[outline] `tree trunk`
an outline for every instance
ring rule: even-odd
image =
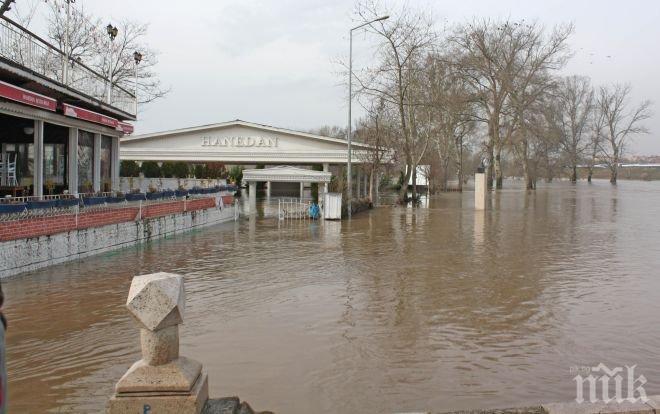
[[[619,152],[618,148],[615,147],[613,153],[614,151],[613,157],[613,161],[610,166],[611,171],[610,182],[612,184],[617,184],[618,172],[620,156],[620,152]]]
[[[373,181],[374,175],[374,169],[372,168],[369,174],[369,198],[373,203],[373,189],[374,179]]]
[[[616,163],[611,167],[611,171],[610,182],[612,184],[617,184],[618,172],[618,163]]]
[[[526,184],[526,189],[529,190],[534,190],[535,188],[535,180],[529,165],[529,161],[528,160],[524,160],[522,164],[523,170],[524,179]]]
[[[572,167],[571,181],[572,183],[576,183],[577,181],[577,166],[574,164]],[[589,178],[590,180],[590,177]]]
[[[417,165],[413,165],[412,170],[412,202],[416,201],[417,197]]]
[[[501,162],[501,148],[498,148],[495,157],[495,171],[496,189],[502,189],[503,187],[503,176]]]
[[[489,159],[488,166],[486,171],[487,185],[487,189],[490,189],[489,190],[493,188],[494,166],[494,156],[492,148],[490,148],[489,151],[488,155]]]
[[[443,167],[442,176],[442,190],[443,192],[447,192],[448,190],[448,166],[446,163]]]
[[[409,167],[410,166],[406,166],[406,173],[405,173],[403,182],[399,193],[399,202],[404,203],[407,201],[408,185],[411,175],[410,176],[411,171]]]
[[[459,147],[459,151],[457,163],[456,162],[457,170],[458,184],[457,191],[462,192],[463,186],[463,178],[464,180],[463,173],[463,148],[462,139]]]

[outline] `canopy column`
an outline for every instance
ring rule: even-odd
[[[249,202],[249,214],[252,215],[256,214],[256,202],[257,182],[255,181],[250,181],[249,184],[249,194],[248,198]]]
[[[94,134],[93,157],[93,191],[97,192],[101,191],[101,170],[100,166],[101,150],[101,134],[97,133]]]
[[[120,165],[119,150],[120,146],[119,137],[112,137],[111,162],[111,173],[112,191],[120,191]]]
[[[34,123],[33,143],[34,149],[33,174],[34,174],[33,183],[33,195],[37,197],[43,197],[43,190],[44,180],[43,176],[44,170],[43,166],[44,162],[44,121],[39,120],[35,120]]]
[[[79,132],[78,128],[71,127],[69,128],[68,143],[68,190],[70,194],[78,194],[78,136]]]
[[[329,172],[329,165],[328,163],[324,163],[323,166],[323,171],[325,172]],[[327,193],[328,193],[328,184],[326,181],[324,184],[324,194]]]

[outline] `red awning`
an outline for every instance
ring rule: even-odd
[[[2,81],[0,81],[0,96],[11,100],[51,111],[56,111],[57,106],[57,102],[55,99],[24,89]]]
[[[134,126],[128,123],[122,122],[118,122],[117,130],[119,130],[128,135],[128,134],[132,134],[134,131]]]
[[[88,110],[77,107],[72,105],[66,104],[62,104],[63,111],[64,115],[100,124],[114,128],[118,127],[119,122],[117,119],[113,118]]]

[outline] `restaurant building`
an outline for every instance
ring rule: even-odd
[[[0,196],[31,196],[45,198],[62,193],[77,194],[117,190],[119,183],[119,138],[134,131],[130,121],[136,121],[136,95],[109,81],[107,77],[86,66],[83,62],[68,59],[60,49],[4,16],[0,16],[0,163]]]
[[[304,168],[322,167],[323,171],[337,175],[346,165],[348,158],[348,146],[346,140],[240,120],[234,120],[220,123],[190,127],[122,138],[120,156],[122,160],[145,161],[182,161],[191,164],[214,162],[252,167],[259,165],[266,167],[279,166],[293,166]],[[355,141],[352,146],[352,160],[354,167],[356,194],[366,189],[366,174],[362,174],[361,164],[369,162],[368,154],[372,147]],[[267,193],[275,195],[296,194],[299,187],[301,196],[310,183],[302,179],[300,183],[292,182],[284,182],[275,176],[272,181],[265,178],[265,189]]]

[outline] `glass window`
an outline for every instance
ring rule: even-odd
[[[112,137],[106,136],[102,136],[101,139],[100,160],[101,182],[101,187],[102,191],[111,191],[112,181]]]
[[[93,192],[94,172],[94,134],[90,132],[80,130],[78,140],[78,192],[85,193]]]
[[[69,129],[65,127],[52,124],[44,123],[44,152],[43,156],[44,190],[44,194],[57,194],[61,193],[66,189],[68,181],[67,176],[68,139]]]
[[[19,185],[28,187],[33,184],[33,172],[34,152],[32,143],[21,143],[19,144],[15,144],[7,145],[6,150],[10,157],[16,157],[16,177]]]

